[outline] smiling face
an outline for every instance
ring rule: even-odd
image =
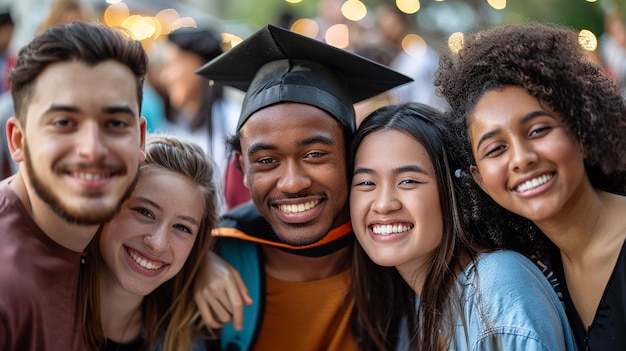
[[[174,172],[158,168],[145,168],[135,189],[114,219],[104,226],[100,238],[100,251],[106,265],[101,269],[104,284],[117,284],[123,289],[136,295],[145,296],[173,277],[181,270],[187,259],[196,240],[204,211],[204,199],[199,186],[184,176]]]
[[[17,162],[24,162],[22,172],[35,193],[58,215],[69,222],[88,225],[99,224],[111,218],[136,181],[138,165],[144,158],[143,147],[145,136],[145,119],[139,117],[135,78],[131,71],[124,65],[111,61],[106,61],[91,67],[79,62],[53,64],[44,70],[35,83],[24,127],[14,118],[9,123],[13,159]]]
[[[469,134],[476,166],[472,173],[483,188],[497,203],[512,212],[537,222],[556,216],[585,189],[591,189],[584,169],[584,156],[572,134],[566,129],[559,116],[548,107],[519,87],[505,87],[504,89],[487,92],[478,102],[469,123]]]
[[[443,222],[435,172],[432,164],[424,147],[412,137],[395,130],[373,132],[366,136],[359,146],[355,156],[350,202],[351,216],[353,229],[359,242],[369,257],[377,264],[384,266],[395,266],[402,275],[410,278],[416,271],[429,265],[443,237]]]
[[[333,228],[348,220],[347,207],[348,188],[346,170],[346,158],[343,131],[337,120],[322,110],[308,105],[292,103],[281,103],[259,110],[250,117],[240,129],[242,153],[238,158],[244,172],[244,182],[250,190],[254,202],[258,210],[270,224],[279,238],[290,245],[305,245],[314,243],[320,240]]]

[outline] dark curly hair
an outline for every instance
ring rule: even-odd
[[[447,120],[452,131],[457,173],[466,219],[488,239],[504,247],[529,250],[541,247],[546,238],[531,222],[513,214],[499,206],[475,184],[468,171],[470,166],[475,164],[468,135],[468,128],[476,103],[487,92],[507,86],[517,86],[523,88],[543,104],[547,104],[561,116],[563,123],[581,145],[585,154],[585,167],[591,183],[595,188],[620,193],[626,189],[626,104],[614,82],[604,75],[601,69],[589,60],[578,43],[578,33],[562,26],[533,23],[507,25],[476,32],[465,37],[461,50],[456,54],[443,52],[435,78],[437,89],[447,100],[452,109],[447,113]]]

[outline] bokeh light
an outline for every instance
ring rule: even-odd
[[[103,15],[105,24],[110,27],[120,27],[126,18],[129,17],[130,13],[128,6],[125,3],[121,2],[120,3],[114,4],[110,6],[105,10]]]
[[[156,14],[156,19],[160,22],[161,26],[161,32],[164,36],[171,32],[171,27],[174,22],[180,18],[180,17],[176,10],[172,9],[165,9]]]
[[[128,28],[131,32],[136,40],[144,40],[153,37],[157,33],[157,29],[154,21],[149,17],[141,17],[133,23],[131,28]]]
[[[416,34],[407,34],[403,39],[401,43],[402,48],[406,52],[411,56],[415,58],[420,58],[425,56],[427,51],[427,45],[424,39],[420,36]]]
[[[448,39],[448,48],[449,48],[451,52],[455,53],[455,54],[459,52],[463,46],[464,36],[465,35],[461,32],[456,32],[452,34],[451,34]]]
[[[234,47],[243,41],[244,40],[240,37],[230,33],[222,33],[221,36],[222,41],[221,46],[223,52],[227,51],[230,49]]]
[[[350,43],[350,39],[348,26],[344,24],[337,24],[328,28],[325,34],[324,39],[327,44],[343,49],[348,47]]]
[[[595,36],[593,32],[592,32],[588,30],[584,29],[579,32],[578,41],[581,46],[584,50],[590,51],[594,51],[597,49],[598,43],[597,37]]]
[[[506,8],[506,0],[487,0],[488,4],[493,8],[498,10],[502,10]]]
[[[420,3],[419,0],[396,0],[396,5],[400,11],[401,11],[407,14],[413,14],[419,11],[420,7]]]
[[[347,0],[341,7],[341,12],[346,19],[353,21],[358,21],[364,18],[367,14],[367,9],[364,3],[358,0]]]
[[[294,32],[311,38],[316,38],[319,33],[319,26],[317,22],[311,19],[306,18],[302,18],[297,20],[291,25],[290,30]]]

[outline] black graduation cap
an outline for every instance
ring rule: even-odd
[[[199,68],[196,73],[210,80],[218,81],[225,85],[234,87],[247,92],[243,102],[242,110],[237,129],[238,131],[253,112],[280,102],[295,102],[315,106],[324,110],[339,120],[344,127],[354,132],[355,122],[353,104],[381,93],[391,88],[411,81],[412,79],[373,61],[313,39],[273,25],[267,25],[236,46]]]

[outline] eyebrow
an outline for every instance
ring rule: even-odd
[[[106,114],[116,114],[123,113],[130,114],[134,116],[137,114],[128,106],[126,105],[119,105],[117,106],[111,106],[102,108],[102,112]]]
[[[409,172],[416,173],[422,173],[420,174],[428,175],[428,173],[421,167],[417,165],[406,165],[408,166],[404,166],[393,169],[394,174],[409,173]],[[364,174],[374,174],[375,172],[373,169],[364,167],[358,167],[354,169],[353,175]]]
[[[266,143],[257,143],[250,146],[247,151],[248,155],[252,155],[257,152],[264,150],[277,150],[277,147],[273,145]]]
[[[535,118],[542,116],[554,117],[546,111],[540,110],[538,111],[534,111],[526,115],[520,120],[519,124],[522,125]],[[476,148],[478,150],[482,143],[496,135],[502,132],[500,128],[499,128],[492,131],[486,133],[480,138]]]
[[[77,113],[81,112],[80,108],[72,105],[52,104],[43,114],[48,114],[58,112],[62,112]],[[100,110],[105,114],[113,114],[124,113],[129,114],[135,116],[135,112],[127,105],[120,105],[118,106],[110,106],[104,107]]]
[[[335,141],[329,137],[321,135],[317,135],[298,141],[296,144],[297,147],[301,147],[305,146],[319,143],[331,146],[335,144]],[[274,145],[267,143],[257,143],[252,145],[248,149],[247,154],[250,155],[262,150],[276,150],[279,148]]]
[[[298,142],[297,145],[299,147],[315,144],[319,143],[331,146],[335,144],[334,140],[329,137],[321,135],[317,135],[309,138],[306,138]]]
[[[137,196],[137,198],[140,202],[144,202],[149,204],[160,211],[163,211],[162,207],[157,203],[145,197],[139,196]],[[199,225],[195,218],[189,216],[179,215],[178,218],[185,220],[195,225]]]

